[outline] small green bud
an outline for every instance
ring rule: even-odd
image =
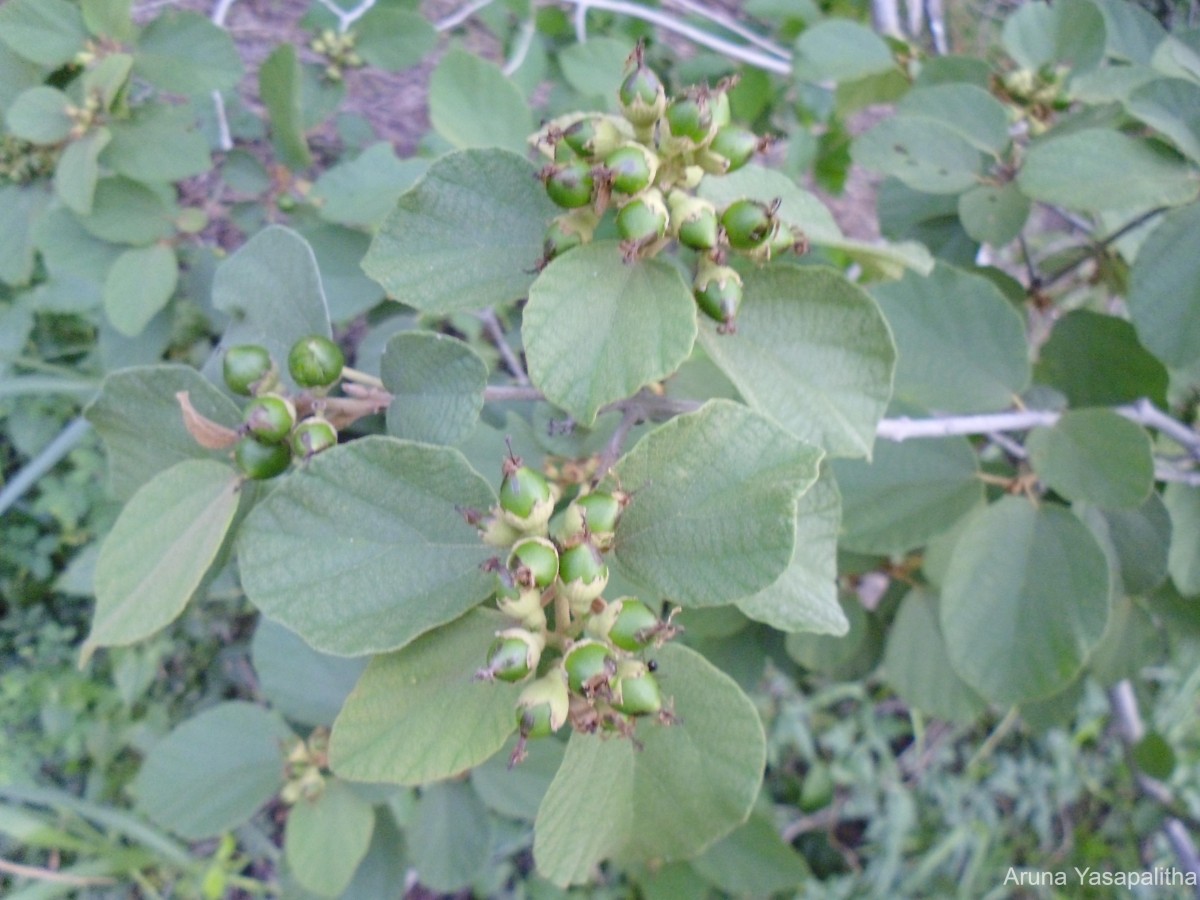
[[[508,569],[513,572],[517,585],[524,587],[532,586],[543,590],[553,584],[559,572],[559,554],[553,543],[542,537],[531,537],[520,541],[514,546],[508,560]]]
[[[559,577],[562,592],[567,598],[572,612],[578,616],[587,612],[592,601],[601,595],[608,582],[609,572],[598,550],[590,543],[585,542],[564,550],[560,556],[559,567]]]
[[[544,184],[548,195],[558,206],[569,209],[584,207],[591,203],[595,186],[594,178],[590,165],[582,160],[573,160],[546,166],[538,173]]]
[[[327,420],[316,417],[309,417],[296,425],[289,438],[293,454],[300,459],[307,459],[336,445],[338,441],[337,431]]]
[[[645,664],[639,660],[623,660],[618,666],[617,671],[612,681],[612,707],[625,715],[638,716],[658,714],[664,709],[661,692],[656,679]]]
[[[345,364],[345,358],[339,346],[328,338],[318,335],[314,335],[302,339],[294,344],[289,353],[288,362],[289,372],[298,386],[305,388],[328,388],[340,378]]]
[[[634,68],[624,79],[618,91],[621,109],[626,118],[634,125],[640,127],[650,126],[662,116],[666,107],[666,98],[664,86],[656,73],[644,64],[640,44],[633,54]]]
[[[522,628],[511,628],[497,632],[496,639],[489,648],[486,665],[476,673],[476,680],[490,681],[497,679],[508,682],[518,682],[530,676],[536,670],[545,642],[543,635],[532,633]]]
[[[223,361],[223,374],[225,382],[231,391],[242,396],[252,396],[267,382],[274,371],[274,367],[269,353],[264,347],[257,345],[238,345],[229,348],[225,353]]]
[[[242,430],[263,443],[278,443],[287,438],[296,421],[296,410],[290,400],[277,394],[266,394],[251,401],[244,410]]]
[[[616,660],[607,644],[596,640],[587,639],[577,642],[567,651],[563,663],[567,677],[567,683],[571,691],[588,698],[603,690],[616,670]]]
[[[291,453],[287,443],[263,443],[251,437],[244,437],[235,445],[234,452],[235,462],[238,468],[246,477],[256,480],[264,480],[276,477],[287,469],[291,461]]]

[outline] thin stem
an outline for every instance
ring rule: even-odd
[[[374,388],[383,389],[384,385],[380,378],[350,367],[344,366],[342,370],[342,377],[353,382],[366,385]]]
[[[508,343],[504,330],[494,310],[489,308],[477,314],[510,373],[518,385],[525,386],[531,384],[522,364]]]
[[[359,5],[349,10],[344,9],[331,0],[318,0],[316,1],[338,19],[338,32],[343,34],[347,32],[352,25],[375,6],[376,0],[362,0]]]
[[[707,47],[733,59],[739,60],[764,70],[786,75],[791,73],[791,62],[758,51],[745,45],[732,42],[690,25],[676,17],[647,6],[622,0],[563,0],[568,4],[576,7],[575,16],[577,38],[581,41],[586,40],[586,25],[581,30],[581,19],[589,8],[611,12],[649,22],[663,29],[680,35],[702,46]]]
[[[620,457],[624,444],[633,428],[641,421],[641,414],[634,407],[625,410],[620,421],[599,456],[596,471],[593,477],[593,482],[597,484],[601,481]]]
[[[522,23],[511,53],[502,70],[504,75],[511,76],[518,70],[524,62],[532,45],[536,30],[536,22],[531,18],[526,20]]]
[[[880,420],[877,429],[877,436],[886,440],[900,442],[914,438],[927,438],[960,435],[985,435],[996,433],[1027,430],[1039,426],[1051,426],[1057,422],[1062,414],[1054,411],[1027,410],[992,414],[952,416],[918,419],[903,417]]]
[[[585,43],[587,39],[587,22],[586,20],[589,3],[584,0],[584,2],[579,2],[576,7],[573,19],[574,30],[577,43]]]
[[[784,61],[790,61],[791,57],[790,51],[758,33],[717,9],[711,9],[693,0],[668,0],[669,4],[708,20]]]
[[[0,871],[20,878],[82,887],[112,885],[116,883],[116,879],[104,876],[79,876],[44,868],[20,864],[0,858]]]
[[[211,96],[217,125],[218,137],[218,148],[225,153],[233,149],[233,141],[230,127],[223,98],[219,90],[213,90]],[[211,15],[211,22],[221,28],[225,28],[226,20],[230,9],[237,0],[218,0]]]
[[[1094,243],[1087,254],[1044,277],[1038,277],[1030,286],[1035,289],[1045,289],[1057,283],[1075,271],[1086,262],[1095,258],[1110,245],[1152,219],[1167,211],[1171,207],[1161,206],[1150,210],[1138,216],[1101,240]]]
[[[465,6],[434,23],[435,31],[442,32],[453,29],[464,22],[477,12],[491,4],[494,0],[474,0]]]
[[[1019,719],[1019,709],[1015,706],[1008,711],[1004,717],[988,736],[980,747],[967,764],[966,770],[969,774],[975,772],[992,753],[1016,723]]]
[[[86,419],[77,418],[70,423],[32,460],[25,466],[8,482],[0,493],[0,516],[15,503],[39,480],[74,448],[85,436],[92,426]]]
[[[544,396],[540,390],[534,387],[526,385],[516,386],[486,386],[484,392],[484,402],[509,402],[538,401],[543,400]]]

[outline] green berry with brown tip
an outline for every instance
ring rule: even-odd
[[[547,193],[551,200],[561,207],[571,209],[585,207],[592,202],[595,184],[591,166],[583,160],[572,160],[548,166],[541,170],[540,176],[544,183]]]
[[[294,405],[288,399],[276,394],[267,394],[254,399],[244,410],[242,430],[263,443],[280,443],[287,438],[296,422],[296,413]]]
[[[248,436],[239,440],[234,449],[234,459],[239,470],[248,478],[256,480],[267,480],[282,474],[289,466],[292,458],[290,449],[286,443],[264,443]]]
[[[231,391],[242,396],[253,396],[273,372],[274,367],[269,353],[264,347],[257,345],[238,345],[229,348],[225,353],[222,364],[224,380]]]

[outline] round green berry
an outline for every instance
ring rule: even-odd
[[[616,670],[616,661],[610,648],[602,642],[593,640],[584,640],[576,643],[567,653],[563,663],[567,676],[568,686],[572,692],[589,696],[593,694],[612,677]]]
[[[754,133],[737,125],[727,124],[716,131],[708,150],[726,161],[725,173],[732,172],[744,166],[751,158],[760,145],[760,140]]]
[[[616,221],[618,233],[626,241],[642,243],[653,241],[665,235],[668,218],[666,208],[660,201],[656,202],[648,196],[636,197],[625,204],[619,210]]]
[[[604,166],[611,174],[613,190],[628,195],[639,193],[650,185],[657,171],[658,162],[653,153],[639,143],[631,142],[618,147],[605,157]]]
[[[728,206],[721,215],[721,224],[731,247],[740,250],[753,250],[764,244],[772,235],[776,221],[773,211],[766,205],[754,200],[744,199],[735,201]]]
[[[699,144],[707,139],[712,125],[712,113],[706,96],[693,91],[673,100],[668,105],[665,116],[671,136],[685,138]]]
[[[661,623],[657,615],[640,599],[627,597],[620,600],[620,610],[608,635],[609,640],[618,648],[632,652],[643,649],[652,643],[654,636],[659,630]]]
[[[533,586],[544,590],[554,582],[559,570],[559,555],[553,543],[544,538],[527,538],[514,545],[508,561],[508,568],[517,574],[517,584],[524,584],[519,573],[523,569],[528,571],[527,579]]]
[[[306,388],[327,388],[340,378],[345,364],[345,358],[339,346],[328,338],[318,335],[314,335],[302,339],[294,344],[289,353],[288,362],[289,372],[297,385]]]
[[[638,716],[657,714],[663,707],[661,692],[656,679],[643,663],[636,661],[629,661],[620,667],[612,686],[613,698],[612,702],[613,708],[627,715]]]
[[[226,384],[231,391],[242,396],[252,396],[256,390],[272,372],[273,366],[269,352],[264,347],[257,345],[238,345],[229,348],[224,355],[223,364],[223,374]]]
[[[234,456],[237,467],[246,477],[256,480],[266,480],[282,474],[288,467],[291,461],[291,451],[286,443],[265,444],[251,437],[244,437],[235,445]]]
[[[478,672],[476,677],[481,680],[497,679],[508,682],[518,682],[530,676],[536,669],[545,642],[541,637],[519,628],[500,631],[489,649],[485,667]]]
[[[336,445],[338,441],[337,430],[327,421],[321,418],[311,417],[296,425],[289,438],[294,455],[302,459],[307,459]]]
[[[539,472],[521,465],[504,476],[499,495],[500,505],[506,512],[521,518],[528,517],[533,511],[536,504],[551,500],[551,493],[547,481]]]
[[[287,399],[277,394],[268,394],[255,398],[245,409],[243,415],[243,428],[245,432],[263,443],[280,443],[287,438],[297,420],[294,405]]]
[[[617,521],[622,509],[621,503],[609,492],[596,491],[576,498],[575,503],[584,513],[588,530],[593,534],[609,534],[615,531]]]
[[[584,207],[591,203],[595,185],[591,165],[581,160],[573,160],[564,163],[548,166],[541,173],[548,196],[558,205],[564,208],[571,209]]]
[[[694,285],[694,295],[698,306],[707,316],[722,324],[723,329],[732,330],[732,324],[742,303],[743,291],[741,278],[735,270],[724,266],[714,266],[702,270]]]

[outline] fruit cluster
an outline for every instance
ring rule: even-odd
[[[234,459],[240,471],[251,479],[270,479],[285,471],[294,458],[306,459],[337,444],[337,432],[332,424],[321,415],[319,401],[310,403],[314,414],[298,419],[295,399],[281,391],[277,368],[268,351],[260,345],[237,345],[227,349],[223,362],[224,380],[229,389],[238,395],[251,398],[244,408],[234,447]],[[344,357],[338,345],[323,336],[310,336],[297,341],[288,354],[288,369],[295,384],[320,397],[342,377]]]
[[[476,677],[484,681],[529,682],[517,700],[515,713],[520,737],[509,764],[522,761],[528,739],[547,736],[569,723],[575,730],[632,738],[638,718],[653,717],[666,725],[675,720],[655,678],[656,662],[642,658],[643,651],[663,644],[678,632],[671,615],[662,620],[646,603],[634,597],[602,598],[610,576],[603,556],[612,548],[617,522],[630,497],[621,491],[583,490],[567,502],[560,502],[560,488],[510,454],[504,463],[499,502],[488,514],[468,513],[487,544],[508,549],[507,558],[494,558],[487,565],[496,578],[495,603],[513,624],[498,632]]]
[[[742,278],[726,261],[731,250],[761,263],[782,252],[805,252],[806,238],[779,218],[779,204],[740,198],[721,208],[694,194],[705,175],[724,175],[743,167],[767,141],[731,121],[728,92],[736,80],[727,78],[715,87],[694,86],[669,99],[661,80],[646,64],[639,44],[618,93],[623,116],[592,113],[567,115],[551,122],[530,139],[551,161],[538,172],[550,199],[568,211],[553,220],[545,236],[543,264],[592,239],[607,209],[615,208],[615,223],[626,262],[654,256],[673,240],[698,254],[692,289],[700,310],[721,324],[721,331],[731,331],[742,300]]]

